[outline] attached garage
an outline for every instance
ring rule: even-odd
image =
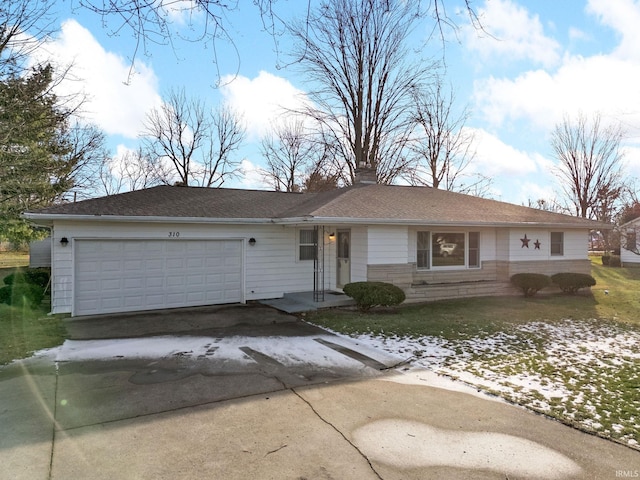
[[[77,239],[74,243],[74,315],[86,315],[243,302],[242,240],[101,240]]]

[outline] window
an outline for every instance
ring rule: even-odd
[[[563,232],[551,232],[550,243],[550,254],[560,256],[564,254],[564,236]]]
[[[465,266],[465,233],[432,233],[432,244],[433,248],[432,255],[432,267],[439,267]]]
[[[469,248],[468,255],[468,268],[480,268],[480,232],[469,232],[468,237]]]
[[[313,229],[300,229],[299,232],[298,244],[299,246],[299,256],[298,258],[300,261],[313,260],[315,259],[317,246],[317,231]]]
[[[416,247],[416,265],[418,269],[427,269],[441,267],[455,267],[480,268],[480,232],[439,232],[417,231]]]
[[[417,234],[417,268],[422,268],[426,269],[430,268],[430,232],[419,231]]]
[[[637,235],[635,230],[629,230],[626,232],[626,236],[625,249],[628,250],[636,252],[637,250]]]

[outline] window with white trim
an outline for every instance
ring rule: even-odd
[[[426,231],[418,231],[417,234],[417,268],[428,269],[430,268],[430,232]]]
[[[418,231],[416,238],[416,265],[418,269],[443,268],[480,268],[480,232],[440,232]]]
[[[564,232],[550,232],[550,254],[553,256],[560,256],[564,255]]]
[[[468,232],[468,268],[480,268],[480,232]]]
[[[637,252],[637,234],[635,229],[633,230],[627,230],[625,237],[625,243],[624,247],[625,249],[630,251]]]
[[[298,260],[303,261],[314,260],[316,255],[317,241],[317,231],[313,229],[300,229],[298,235]]]

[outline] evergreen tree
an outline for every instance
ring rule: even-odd
[[[35,68],[24,76],[10,75],[0,81],[0,236],[18,244],[33,238],[33,232],[20,217],[24,211],[45,207],[55,202],[65,192],[71,188],[72,180],[68,175],[74,166],[68,157],[72,149],[65,134],[68,129],[69,112],[59,106],[55,95],[51,93],[52,79],[52,68],[48,65]]]

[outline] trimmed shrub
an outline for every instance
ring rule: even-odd
[[[50,268],[29,268],[25,273],[28,283],[40,286],[44,289],[49,282],[50,276]]]
[[[558,273],[551,276],[552,282],[560,288],[564,293],[575,294],[580,289],[590,287],[596,285],[596,281],[590,274],[574,273],[565,272],[567,273]]]
[[[603,267],[604,266],[609,266],[611,257],[610,255],[602,255],[601,259]]]
[[[21,284],[28,283],[24,271],[16,270],[15,272],[8,275],[4,277],[3,281],[5,285],[10,286],[14,284]]]
[[[7,285],[1,288],[0,289],[0,303],[16,306],[26,307],[34,309],[40,305],[44,296],[44,290],[40,286],[26,283],[18,283],[14,285]]]
[[[404,291],[398,287],[392,284],[383,282],[354,282],[345,285],[343,289],[344,293],[355,300],[359,310],[365,312],[376,306],[391,306],[398,305],[406,299]]]
[[[45,288],[49,281],[50,275],[49,269],[45,268],[33,268],[35,269],[17,270],[4,278],[3,281],[5,285],[24,284],[31,284],[40,286],[41,288]]]
[[[521,289],[525,297],[530,297],[535,295],[540,290],[550,285],[551,283],[551,279],[548,275],[533,273],[521,273],[511,276],[510,280],[513,285],[518,288]]]

